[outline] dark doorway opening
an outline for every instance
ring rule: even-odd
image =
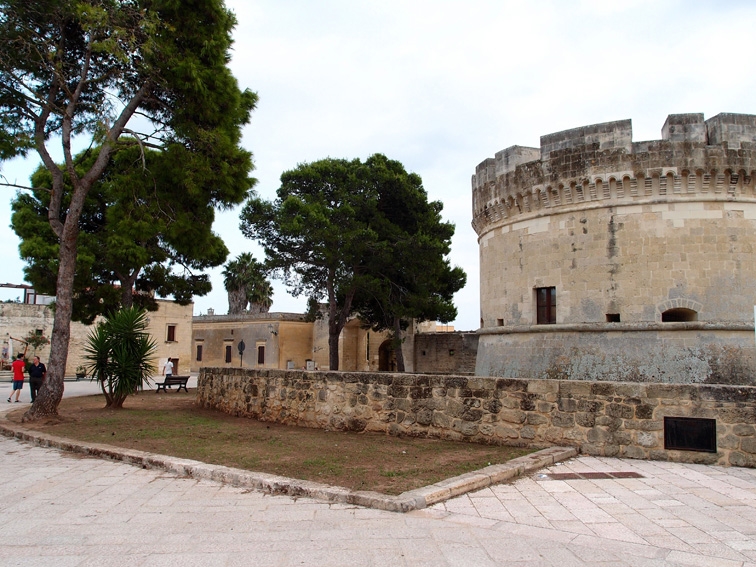
[[[393,372],[396,371],[396,360],[392,342],[391,340],[386,340],[379,346],[379,371]]]

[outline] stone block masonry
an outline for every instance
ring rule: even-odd
[[[690,383],[697,382],[752,385],[756,376],[753,307],[756,303],[756,259],[752,236],[756,230],[756,115],[722,113],[707,120],[699,113],[668,115],[659,140],[633,142],[630,119],[585,126],[541,136],[539,148],[511,146],[482,161],[472,177],[472,225],[479,237],[481,314],[475,375],[486,376]]]
[[[549,446],[572,446],[589,455],[756,467],[756,387],[719,385],[535,380],[444,375],[320,372],[202,368],[198,379],[197,404],[238,416],[291,425],[343,431],[367,431],[396,435],[539,448]],[[716,452],[665,450],[665,417],[702,418],[716,421]]]

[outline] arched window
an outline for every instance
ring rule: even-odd
[[[698,313],[693,310],[685,308],[673,308],[662,312],[662,322],[689,322],[698,320]]]

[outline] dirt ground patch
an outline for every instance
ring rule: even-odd
[[[105,410],[103,396],[73,397],[62,400],[58,419],[24,424],[28,428],[67,438],[116,446],[324,483],[356,490],[371,490],[394,495],[492,464],[499,464],[531,452],[527,449],[415,438],[399,438],[381,434],[338,432],[288,426],[236,417],[197,407],[193,394],[170,392],[157,394],[148,391],[128,398],[123,410]],[[17,410],[7,414],[10,421],[19,423],[23,411]]]

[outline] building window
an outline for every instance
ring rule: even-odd
[[[167,328],[167,336],[166,341],[169,342],[175,342],[176,340],[176,325],[168,325]]]
[[[232,359],[232,346],[228,344],[225,348],[225,361],[226,363],[230,363]]]
[[[698,313],[693,310],[685,308],[675,308],[662,312],[662,322],[690,322],[698,320]]]
[[[196,345],[196,360],[198,361],[202,361],[202,356],[203,346],[201,345]]]
[[[620,315],[621,314],[615,313],[609,313],[607,314],[606,315],[606,322],[611,323],[617,323],[621,322]]]
[[[258,365],[264,365],[265,361],[265,346],[260,344],[257,348],[257,361]]]
[[[544,288],[536,288],[537,318],[536,324],[556,324],[556,287],[546,287]]]

